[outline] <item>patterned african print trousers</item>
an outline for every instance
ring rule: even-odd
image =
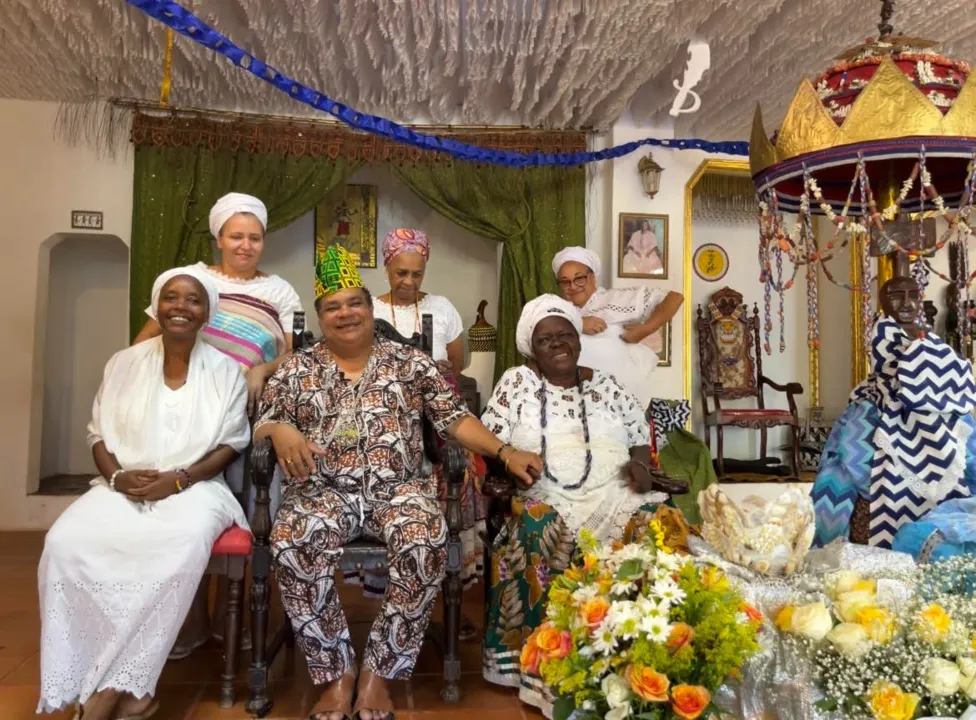
[[[314,684],[333,682],[354,665],[355,656],[348,626],[334,583],[343,545],[362,537],[386,542],[388,550],[388,583],[382,608],[370,630],[362,667],[386,679],[407,679],[412,673],[445,572],[447,527],[437,500],[416,492],[398,489],[398,494],[384,501],[364,501],[363,496],[310,483],[290,486],[286,491],[272,530],[271,542],[283,604],[307,661],[309,672]]]

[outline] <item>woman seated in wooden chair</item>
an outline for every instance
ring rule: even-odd
[[[669,500],[666,493],[679,494],[688,491],[685,484],[660,475],[651,456],[649,425],[640,402],[610,375],[578,365],[582,319],[574,305],[553,295],[543,295],[525,305],[517,327],[516,338],[519,352],[530,360],[530,364],[509,369],[498,382],[481,420],[501,440],[540,454],[545,465],[542,477],[512,500],[512,514],[493,543],[490,594],[486,611],[483,673],[487,681],[520,688],[520,699],[538,707],[545,707],[541,677],[520,673],[519,660],[523,641],[545,619],[545,599],[550,580],[568,567],[579,530],[586,528],[600,540],[623,539],[627,530],[649,522],[658,504]]]
[[[162,335],[120,351],[109,360],[94,405],[88,438],[100,476],[87,493],[70,506],[48,532],[39,568],[41,631],[41,694],[38,711],[53,712],[78,702],[75,718],[143,720],[154,713],[156,684],[208,562],[212,545],[223,531],[235,524],[248,527],[240,505],[223,480],[222,472],[250,442],[245,379],[234,361],[197,337],[217,312],[218,290],[204,273],[194,268],[177,268],[158,277],[152,290],[152,304]]]

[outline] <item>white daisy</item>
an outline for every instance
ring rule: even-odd
[[[592,640],[592,647],[594,651],[603,655],[608,656],[616,649],[617,639],[614,633],[610,621],[609,616],[603,620],[598,628]]]
[[[653,592],[654,595],[666,601],[672,605],[677,605],[682,603],[686,596],[685,592],[681,590],[673,580],[668,579],[659,581],[654,585]]]
[[[647,635],[650,640],[661,643],[666,641],[672,628],[665,617],[644,616],[640,622],[640,630]]]
[[[627,596],[636,590],[636,585],[633,581],[627,580],[614,582],[611,588],[611,594],[619,596]]]

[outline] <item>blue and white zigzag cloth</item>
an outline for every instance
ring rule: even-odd
[[[941,339],[931,334],[914,340],[892,319],[881,317],[875,325],[872,352],[875,372],[852,392],[851,401],[871,400],[878,405],[879,419],[873,438],[874,449],[869,496],[871,509],[870,544],[889,548],[899,527],[916,520],[948,498],[969,496],[970,492],[965,481],[967,441],[973,427],[966,417],[976,408],[976,384],[970,364],[961,358]]]

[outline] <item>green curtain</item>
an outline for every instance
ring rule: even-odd
[[[515,344],[515,329],[523,304],[541,294],[558,292],[551,266],[552,257],[565,246],[585,245],[585,171],[582,167],[514,169],[435,158],[423,163],[393,165],[395,175],[436,211],[469,231],[504,243],[500,277],[495,380],[507,369],[522,362]]]
[[[250,154],[246,151],[210,150],[200,147],[160,147],[144,145],[135,148],[132,237],[130,249],[130,332],[133,339],[146,321],[144,309],[149,305],[152,285],[156,277],[167,269],[200,261],[212,262],[212,247],[208,223],[210,209],[219,196],[232,191],[248,193],[260,197],[269,209],[268,231],[272,232],[286,226],[313,209],[332,189],[343,182],[360,164],[337,160],[276,154]]]

